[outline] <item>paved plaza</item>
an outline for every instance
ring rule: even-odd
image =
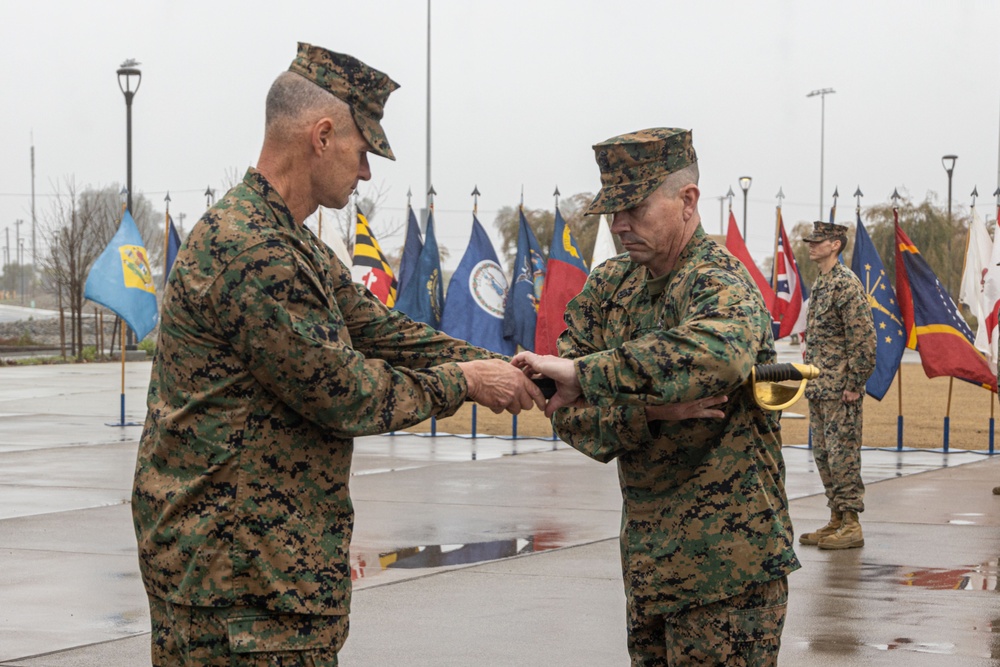
[[[621,502],[615,466],[594,463],[558,441],[394,435],[358,439],[350,485],[357,512],[351,559],[355,586],[349,638],[340,658],[345,667],[396,665],[626,665],[624,603],[617,543]],[[114,364],[0,367],[0,667],[139,666],[149,664],[149,619],[137,564],[128,500],[140,426],[107,426],[120,421],[121,366]],[[863,453],[868,511],[863,515],[866,547],[837,553],[797,547],[803,568],[790,577],[790,603],[781,656],[781,665],[1000,666],[1000,596],[998,590],[1000,499],[989,491],[1000,482],[1000,458],[956,451],[951,454],[870,450]],[[825,523],[828,513],[808,448],[786,446],[787,484],[797,534]],[[129,362],[125,371],[126,422],[142,422],[150,362]]]

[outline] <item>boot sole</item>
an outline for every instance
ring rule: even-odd
[[[799,544],[807,546],[817,546],[822,538],[818,538],[814,539],[812,538],[808,538],[805,536],[800,536],[799,540]]]
[[[864,541],[863,539],[859,541],[842,544],[823,544],[822,542],[817,545],[820,549],[829,550],[842,550],[854,548],[859,548],[864,546]]]

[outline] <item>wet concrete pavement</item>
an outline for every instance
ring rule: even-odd
[[[341,655],[342,665],[627,665],[622,587],[617,544],[620,498],[615,467],[596,464],[556,441],[399,435],[359,439],[350,483],[357,513],[351,561],[355,584],[350,637]],[[128,502],[139,426],[109,427],[119,421],[120,366],[89,365],[0,368],[0,666],[148,665],[148,612],[138,573]],[[783,638],[781,665],[1000,665],[1000,598],[998,594],[1000,499],[989,492],[1000,480],[1000,459],[968,453],[865,451],[863,471],[868,486],[864,549],[838,553],[798,547],[804,567],[790,578],[789,616]],[[799,533],[824,523],[828,515],[808,449],[785,447],[793,520]],[[126,421],[141,421],[149,362],[126,364]]]

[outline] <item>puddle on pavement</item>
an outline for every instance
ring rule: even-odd
[[[473,564],[553,549],[565,545],[561,531],[540,531],[525,538],[516,538],[459,544],[442,544],[417,546],[373,554],[363,552],[351,555],[351,578],[355,580],[375,576],[389,569],[411,569],[434,568]]]
[[[885,651],[898,650],[922,653],[944,655],[954,654],[956,647],[954,644],[945,642],[935,643],[916,642],[908,638],[897,638],[886,644],[869,644],[874,648]]]
[[[932,590],[948,590],[991,591],[1000,590],[998,583],[998,574],[1000,574],[1000,559],[995,559],[979,565],[955,569],[930,568],[906,571],[895,582],[905,586],[912,586]]]

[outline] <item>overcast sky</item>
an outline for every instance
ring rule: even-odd
[[[600,180],[591,145],[614,135],[654,126],[692,127],[700,164],[703,224],[710,233],[720,232],[720,196],[733,187],[737,219],[743,221],[739,176],[750,175],[748,241],[758,262],[772,253],[775,195],[783,188],[786,226],[819,216],[821,101],[808,92],[827,87],[837,91],[825,97],[825,202],[839,186],[838,220],[852,221],[855,188],[861,186],[864,206],[886,201],[895,187],[921,201],[932,191],[944,202],[948,183],[940,157],[956,153],[953,205],[968,207],[973,186],[983,195],[978,208],[984,217],[994,217],[1000,144],[1000,3],[993,0],[916,0],[711,2],[548,0],[510,0],[486,3],[434,0],[432,7],[432,176],[437,195],[438,237],[457,264],[470,235],[473,186],[481,190],[480,219],[490,232],[497,209],[518,203],[522,186],[527,207],[552,207],[555,186],[565,195],[596,191]],[[142,2],[0,1],[0,246],[5,226],[14,240],[14,219],[31,220],[30,146],[36,149],[36,202],[39,219],[50,211],[52,192],[71,176],[80,188],[126,181],[125,105],[114,72],[127,57],[140,61],[144,79],[133,105],[133,184],[160,208],[169,189],[175,221],[184,212],[188,229],[205,209],[206,185],[221,193],[230,177],[256,162],[263,134],[263,102],[270,83],[293,59],[299,40],[355,55],[402,84],[389,99],[383,124],[398,161],[372,158],[373,183],[388,194],[377,223],[403,218],[408,187],[418,207],[425,189],[427,1],[299,2],[148,0]],[[380,241],[389,249],[403,244],[402,234]]]

